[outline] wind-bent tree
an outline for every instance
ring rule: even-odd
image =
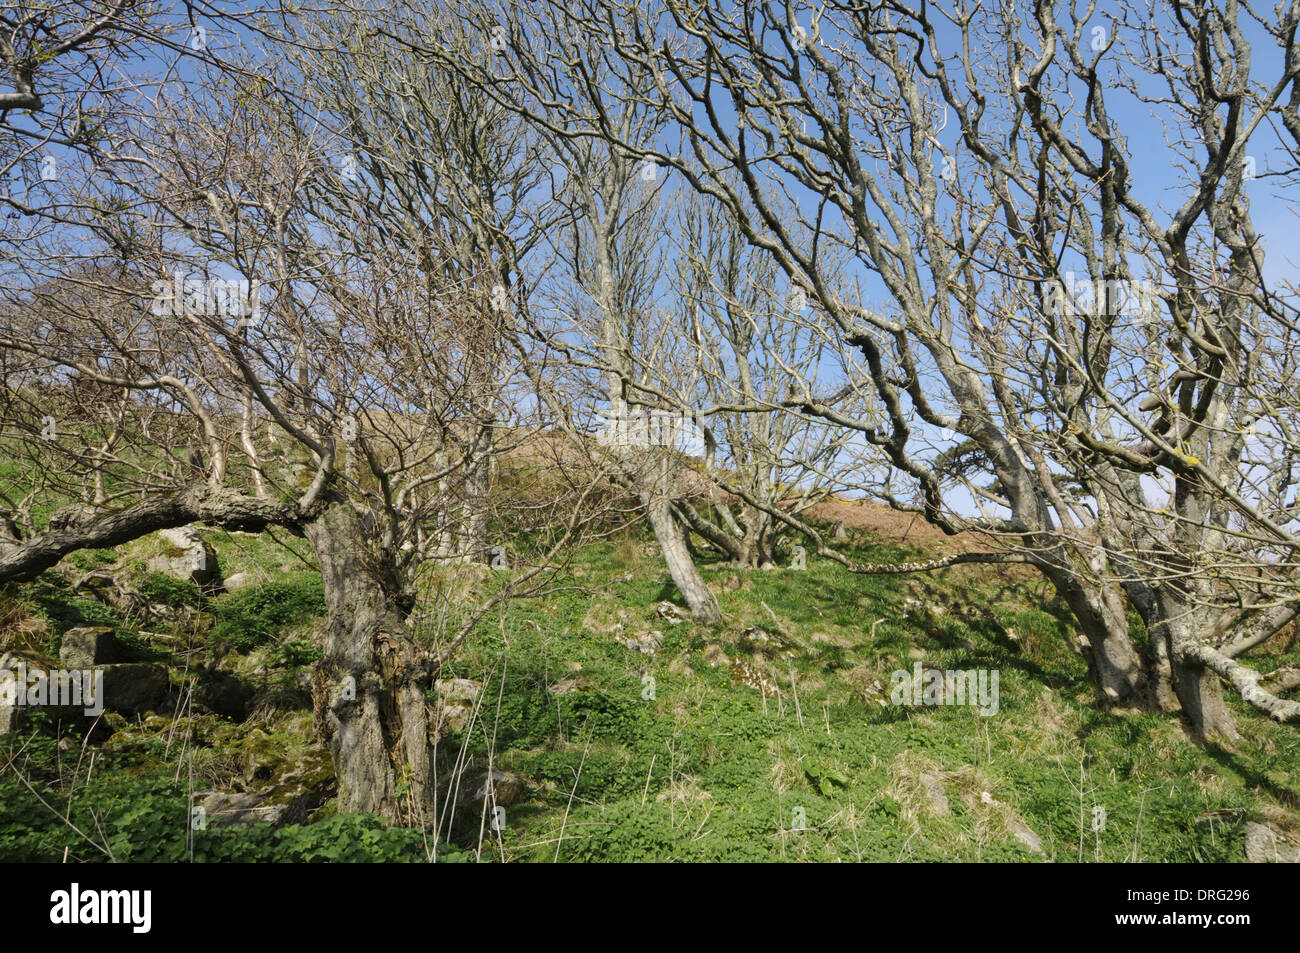
[[[1236,657],[1292,623],[1300,606],[1294,582],[1296,531],[1292,288],[1271,274],[1248,197],[1265,186],[1270,153],[1291,169],[1299,97],[1295,7],[1266,16],[1238,4],[1167,3],[1152,11],[1125,4],[1113,18],[1052,3],[961,4],[952,14],[904,4],[669,5],[657,14],[629,2],[552,4],[544,28],[595,51],[603,68],[654,77],[654,95],[599,81],[585,69],[536,121],[664,165],[725,208],[737,226],[821,307],[832,334],[860,352],[882,415],[878,421],[835,412],[817,378],[799,381],[786,405],[854,430],[890,461],[879,497],[950,532],[978,529],[1000,549],[936,561],[1020,561],[1040,570],[1071,608],[1098,685],[1109,700],[1180,706],[1203,736],[1236,737],[1220,688],[1225,679],[1253,706],[1279,720],[1300,720],[1300,705],[1268,690]],[[685,143],[671,152],[624,135],[617,118],[651,101]],[[501,102],[515,102],[526,82],[508,50],[480,80]],[[839,294],[843,254],[870,276],[873,301]],[[1165,135],[1167,162],[1148,164],[1142,181],[1131,155]],[[1153,647],[1140,654],[1129,634],[1128,606],[1143,616]],[[944,429],[958,444],[937,455],[931,441]],[[1145,197],[1162,190],[1176,198],[1159,206]],[[1251,56],[1252,48],[1280,47],[1281,55]]]
[[[509,323],[524,284],[526,259],[556,224],[556,215],[532,193],[549,172],[540,138],[521,119],[496,105],[454,73],[411,53],[409,44],[418,37],[465,38],[466,24],[450,10],[431,10],[423,3],[386,4],[381,18],[353,10],[296,23],[285,46],[287,65],[298,79],[296,93],[302,102],[337,125],[334,162],[354,162],[357,174],[350,181],[328,176],[315,179],[322,205],[341,218],[361,212],[375,222],[384,241],[409,249],[430,289],[471,289],[486,279],[497,318]],[[468,403],[476,411],[451,438],[468,462],[439,480],[443,496],[460,500],[459,506],[445,510],[421,544],[421,554],[443,560],[483,560],[488,548],[489,483],[498,453],[494,443],[503,393],[486,388]],[[489,365],[499,357],[491,348],[469,348],[461,352],[462,360]],[[345,49],[333,41],[340,35],[354,38]]]
[[[441,665],[487,614],[510,598],[542,592],[564,549],[600,511],[588,501],[591,478],[578,474],[524,487],[507,472],[514,449],[548,427],[545,372],[500,305],[495,270],[468,273],[435,225],[416,243],[397,241],[364,201],[340,198],[374,191],[365,163],[322,162],[334,133],[290,94],[289,74],[280,86],[199,74],[120,126],[113,161],[64,183],[82,190],[80,210],[21,260],[8,261],[0,358],[6,372],[2,441],[8,454],[59,474],[60,481],[28,508],[78,484],[95,488],[85,505],[44,526],[13,527],[0,558],[0,581],[30,579],[76,548],[120,543],[163,527],[196,521],[242,529],[281,525],[309,540],[324,579],[329,617],[313,687],[317,728],[335,758],[342,810],[371,812],[402,823],[429,824],[435,795],[426,697]],[[420,562],[420,537],[463,502],[457,490],[477,464],[485,407],[492,409],[493,450],[502,462],[474,516],[501,539],[511,571],[470,589],[470,602],[451,607],[431,561]],[[114,195],[131,197],[135,239],[126,250],[103,240],[95,209]]]
[[[615,480],[640,501],[674,582],[697,621],[719,622],[719,606],[691,557],[677,501],[690,491],[683,477],[681,446],[658,446],[643,439],[624,440],[620,435],[640,419],[694,418],[692,384],[675,381],[665,394],[663,375],[653,380],[646,372],[666,340],[658,303],[665,290],[657,264],[665,261],[664,229],[669,192],[653,166],[634,159],[627,150],[586,135],[571,136],[565,125],[565,91],[576,87],[588,66],[597,69],[599,83],[611,83],[626,91],[628,107],[616,118],[620,138],[647,144],[657,138],[664,119],[657,112],[636,107],[637,90],[652,89],[650,75],[608,69],[600,62],[602,46],[585,37],[565,37],[540,24],[512,14],[498,19],[488,11],[468,10],[462,14],[467,27],[449,40],[406,37],[412,51],[459,75],[473,88],[482,90],[496,64],[510,59],[523,81],[514,100],[493,100],[513,117],[545,118],[527,124],[544,138],[552,161],[551,204],[564,225],[552,246],[566,273],[555,283],[570,290],[549,293],[574,316],[568,328],[551,333],[580,342],[568,352],[570,360],[595,372],[594,386],[603,388],[606,432],[617,436],[598,455]]]
[[[861,417],[869,412],[870,395],[861,385],[862,369],[854,367],[853,355],[823,329],[803,288],[790,285],[770,257],[752,248],[721,207],[696,195],[685,195],[676,233],[674,296],[680,305],[670,322],[691,358],[694,374],[703,381],[705,411],[716,446],[708,476],[710,507],[701,510],[685,497],[676,503],[686,525],[737,568],[775,568],[779,535],[788,528],[773,513],[796,518],[824,501],[861,471],[871,470],[875,451],[849,431],[788,406],[794,381],[816,379],[837,393],[833,402],[838,413]],[[735,492],[719,492],[723,484]]]

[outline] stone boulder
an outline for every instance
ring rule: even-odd
[[[1248,821],[1245,825],[1245,853],[1247,862],[1260,863],[1270,862],[1293,863],[1300,863],[1300,847],[1289,843],[1282,835],[1265,825]]]
[[[467,727],[471,719],[476,698],[481,688],[481,683],[468,679],[458,678],[445,680],[440,679],[435,682],[435,690],[437,697],[436,714],[433,722],[435,741],[440,740],[445,734],[461,732]]]
[[[165,700],[169,692],[168,670],[160,665],[141,663],[125,663],[95,666],[103,672],[104,707],[115,711],[135,713],[154,710]]]
[[[18,730],[25,725],[28,715],[34,712],[43,712],[57,722],[83,725],[89,720],[85,713],[85,706],[48,704],[50,687],[48,680],[44,691],[44,702],[33,704],[27,694],[37,684],[31,680],[34,672],[49,677],[49,670],[39,660],[24,658],[11,653],[4,653],[0,658],[0,735]]]
[[[74,675],[87,670],[102,674],[103,709],[133,714],[153,710],[166,700],[170,689],[167,669],[160,665],[140,663],[103,664],[95,657],[110,653],[109,644],[99,627],[87,627],[80,632],[71,629],[66,634],[61,656],[61,668]],[[81,705],[58,705],[27,700],[26,704],[18,704],[16,686],[20,662],[24,662],[28,678],[27,693],[33,690],[32,674],[39,671],[47,679],[45,692],[52,692],[53,674],[37,663],[6,655],[0,659],[0,733],[17,729],[27,712],[42,711],[61,721],[84,722],[93,717],[87,715],[86,708],[93,707],[88,699]],[[70,644],[66,635],[77,633]],[[46,695],[47,702],[54,699]]]
[[[63,635],[59,655],[62,668],[73,670],[90,669],[119,661],[119,648],[113,629],[107,626],[84,626],[67,630]]]
[[[477,804],[487,798],[490,806],[507,807],[516,803],[521,799],[524,792],[524,783],[520,777],[511,772],[494,769],[491,771],[483,770],[467,777],[462,785],[462,793],[472,803]]]
[[[200,802],[205,812],[207,827],[249,827],[263,822],[278,826],[304,823],[310,813],[323,804],[334,792],[336,786],[332,760],[328,752],[319,748],[311,748],[280,773],[271,786],[252,792],[210,792]]]
[[[254,729],[243,738],[240,747],[241,757],[243,764],[243,778],[246,783],[271,780],[274,776],[277,768],[284,759],[284,749],[282,744],[277,744],[263,729]]]
[[[127,615],[141,613],[149,608],[149,600],[145,595],[126,582],[122,577],[107,569],[92,570],[81,576],[76,582],[74,587],[78,593],[86,595]]]
[[[275,826],[306,821],[307,809],[300,804],[271,802],[269,791],[244,793],[212,792],[202,799],[201,805],[206,815],[206,826],[213,828],[229,827],[246,828],[265,821]]]
[[[159,531],[158,535],[163,544],[164,552],[148,561],[147,568],[151,571],[164,573],[176,579],[194,582],[206,593],[212,594],[223,590],[222,580],[215,549],[203,539],[194,527],[178,527]]]
[[[224,579],[224,586],[227,591],[232,592],[255,585],[256,581],[251,572],[242,571],[235,573]]]
[[[473,704],[481,689],[481,683],[468,679],[456,678],[454,679],[438,679],[435,683],[435,690],[438,696],[450,702],[465,704]]]

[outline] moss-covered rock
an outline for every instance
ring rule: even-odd
[[[268,823],[274,826],[305,823],[309,813],[318,810],[335,791],[335,777],[331,756],[321,748],[311,747],[300,753],[294,761],[278,773],[273,784],[252,792],[208,792],[201,801],[209,827],[250,827],[259,823]]]

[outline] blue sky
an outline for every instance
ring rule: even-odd
[[[1163,143],[1162,117],[1157,108],[1142,102],[1113,85],[1115,49],[1100,70],[1108,84],[1106,105],[1127,139],[1136,192],[1164,219],[1186,194],[1186,179],[1174,152]],[[1284,238],[1294,226],[1292,208],[1279,199],[1286,191],[1286,182],[1271,173],[1290,170],[1291,156],[1280,145],[1267,123],[1256,134],[1250,146],[1257,177],[1249,186],[1255,228],[1264,235],[1267,243],[1266,276],[1274,286],[1295,278],[1295,261]],[[41,162],[53,159],[62,170],[84,161],[55,147],[35,151],[24,167],[23,197],[30,202],[35,195],[57,200],[57,183],[43,183],[40,178]],[[237,51],[243,42],[256,47],[255,38],[230,23],[214,17],[200,17],[205,52],[216,55]],[[166,75],[183,82],[196,76],[193,64],[173,51],[128,65],[133,75],[159,78]],[[1279,73],[1282,52],[1259,28],[1245,24],[1253,49],[1252,73],[1269,81]],[[1117,27],[1108,13],[1109,5],[1101,4],[1082,31],[1089,39],[1099,27],[1104,41],[1118,29],[1117,45],[1136,40],[1122,24]],[[880,280],[861,264],[849,269],[848,277],[860,282],[869,300],[886,307],[890,300]],[[959,180],[968,172],[954,120],[937,136],[944,152],[956,160]],[[941,445],[946,442],[939,431],[917,421],[917,438]],[[805,212],[811,211],[820,198],[814,194],[796,192],[795,197]],[[1144,76],[1141,89],[1154,93],[1160,89],[1160,77]],[[721,100],[716,104],[724,121],[736,121],[729,102]],[[184,11],[178,4],[163,15],[180,27]],[[677,139],[671,130],[660,140],[666,151],[675,152]],[[211,9],[244,10],[245,4],[213,5]],[[824,41],[842,39],[829,33],[829,26],[823,23]],[[802,11],[798,22],[810,29],[812,20]],[[970,509],[959,494],[952,499],[962,509]],[[665,173],[669,189],[676,185],[672,173]],[[218,266],[214,276],[232,276]],[[193,40],[194,34],[182,31],[180,38]],[[944,199],[946,213],[952,210],[951,200]],[[780,38],[772,35],[773,50]],[[942,161],[936,151],[936,165]]]

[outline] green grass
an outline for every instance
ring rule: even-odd
[[[517,603],[482,626],[441,674],[484,684],[479,721],[439,742],[439,777],[448,778],[458,760],[515,772],[526,786],[499,839],[490,830],[481,845],[483,858],[509,861],[590,860],[1164,861],[1217,862],[1243,859],[1243,822],[1261,816],[1293,825],[1300,788],[1300,735],[1237,708],[1245,741],[1235,753],[1192,745],[1174,718],[1101,706],[1074,651],[1069,614],[1029,576],[954,568],[925,578],[853,575],[816,559],[803,571],[744,572],[702,563],[725,615],[721,625],[671,624],[654,612],[659,601],[680,602],[661,561],[641,555],[639,539],[586,547],[547,597]],[[184,854],[185,791],[176,784],[177,755],[141,726],[129,730],[72,799],[89,824],[96,811],[130,859],[181,859]],[[242,654],[279,639],[266,664],[291,667],[307,664],[319,654],[307,640],[287,635],[324,612],[319,577],[299,570],[278,545],[261,538],[211,536],[225,570],[262,572],[267,582],[211,601],[208,642]],[[199,838],[194,859],[426,859],[420,832],[385,830],[366,819],[330,816],[316,824],[276,831],[212,832]],[[985,719],[970,707],[882,708],[872,686],[920,659],[925,667],[997,669],[1000,676],[999,712]],[[51,860],[68,833],[5,773],[0,780],[0,854]],[[56,624],[129,624],[63,593],[46,580],[23,595]],[[199,742],[202,763],[213,772],[239,753],[252,723],[210,732]],[[737,682],[719,655],[759,667],[781,688],[778,698]],[[463,806],[450,834],[458,851],[479,850],[480,817]],[[649,657],[615,641],[615,624],[630,636],[660,630],[663,646]],[[915,558],[917,551],[865,544],[854,555],[865,561]],[[61,792],[58,771],[34,758],[36,783]],[[1294,641],[1260,662],[1261,669],[1298,662]],[[157,582],[151,594],[189,605],[190,593]],[[285,745],[309,743],[308,720],[283,735]],[[1105,808],[1105,827],[1093,830],[1094,809]]]
[[[550,860],[563,823],[562,859],[1131,860],[1201,861],[1242,858],[1241,820],[1260,807],[1259,787],[1267,778],[1275,805],[1295,796],[1299,747],[1294,732],[1242,715],[1263,740],[1234,756],[1200,749],[1185,741],[1176,722],[1158,715],[1103,711],[1096,706],[1082,659],[1070,651],[1068,617],[1057,607],[1033,607],[1019,582],[988,581],[954,570],[924,582],[920,598],[944,605],[944,615],[910,612],[904,602],[917,584],[902,578],[853,576],[829,564],[812,564],[807,572],[744,573],[705,567],[715,585],[730,574],[744,580],[738,591],[716,585],[726,620],[719,627],[666,626],[651,613],[655,602],[672,594],[661,566],[623,556],[612,544],[587,551],[574,576],[603,595],[594,599],[578,594],[512,610],[505,640],[488,633],[454,666],[461,677],[486,678],[490,697],[503,699],[466,743],[481,762],[495,737],[495,762],[529,779],[532,799],[514,812],[502,843],[506,860]],[[928,668],[997,668],[1000,676],[1000,714],[983,719],[970,708],[883,709],[859,692],[864,672],[888,686],[890,670],[911,667],[908,651],[921,654]],[[664,648],[651,660],[582,625],[594,602],[623,610],[636,626],[664,629]],[[704,661],[709,644],[722,645],[729,656],[764,663],[782,689],[782,699],[766,698]],[[795,658],[774,660],[733,651],[737,633],[754,625],[772,629],[765,602],[797,645]],[[576,662],[586,689],[554,697],[545,689],[568,676]],[[925,794],[919,775],[934,777],[948,802],[944,811]],[[1013,834],[1021,826],[1038,835],[1043,853],[1032,852]],[[862,550],[861,559],[907,558],[877,547]],[[1104,830],[1092,830],[1094,806],[1107,810]],[[655,678],[655,700],[642,698],[645,674]],[[605,582],[630,567],[639,573],[632,582]],[[793,830],[793,809],[802,808],[808,830]]]

